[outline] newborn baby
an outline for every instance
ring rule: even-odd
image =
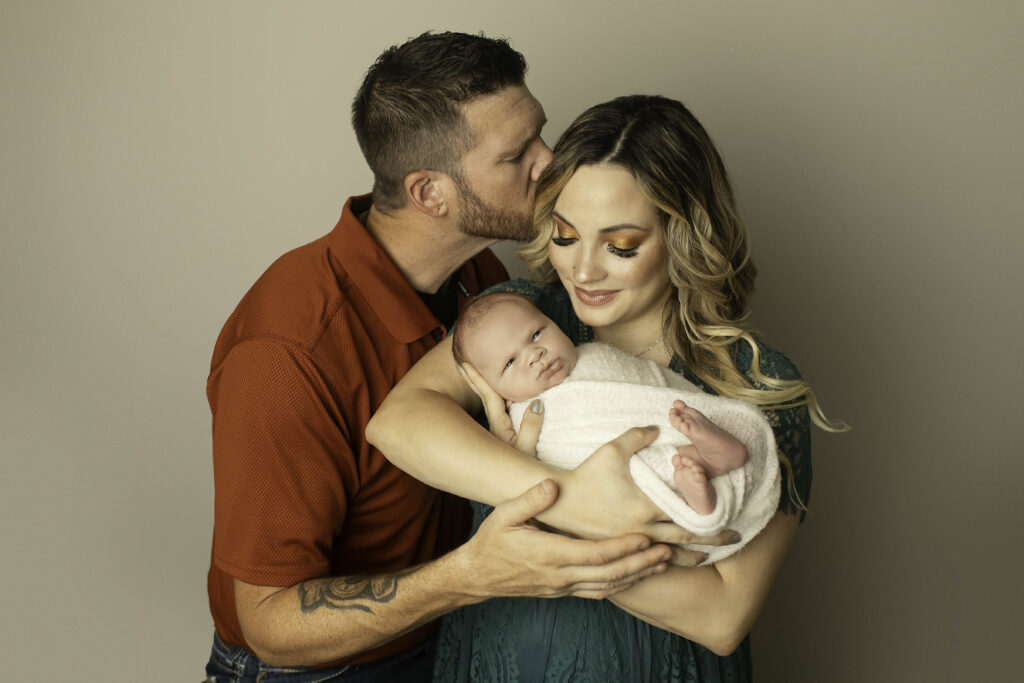
[[[727,527],[737,529],[747,541],[767,523],[778,500],[778,464],[774,449],[774,437],[762,413],[747,403],[706,394],[681,376],[650,361],[642,361],[608,345],[596,343],[575,347],[564,333],[525,298],[511,293],[495,293],[478,298],[463,311],[454,334],[453,351],[458,363],[468,362],[494,391],[504,399],[517,430],[528,401],[540,395],[544,402],[545,418],[538,443],[538,458],[566,470],[576,466],[596,448],[631,426],[668,423],[657,441],[632,459],[630,469],[635,481],[674,521],[697,533],[716,533]],[[752,492],[762,499],[757,510],[741,515],[740,506]],[[715,561],[736,550],[735,546],[707,547]],[[748,463],[748,446],[756,446],[757,463]],[[738,438],[724,427],[725,423],[745,436]],[[714,410],[713,420],[706,415],[707,409]],[[738,530],[736,520],[746,527]]]

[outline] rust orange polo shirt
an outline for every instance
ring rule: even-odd
[[[206,392],[212,409],[215,492],[215,523],[208,583],[211,613],[223,640],[247,648],[235,612],[233,577],[255,585],[286,587],[317,577],[389,573],[435,558],[463,542],[469,529],[468,505],[417,481],[395,467],[363,439],[365,425],[382,400],[409,368],[445,335],[442,327],[388,256],[356,218],[370,207],[369,196],[350,198],[336,227],[326,236],[281,256],[253,285],[224,326],[214,351]],[[461,306],[486,287],[508,278],[505,269],[490,251],[484,251],[455,273]],[[344,660],[344,664],[371,661],[405,650],[438,630],[436,621],[367,652]]]

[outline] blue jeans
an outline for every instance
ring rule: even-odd
[[[263,662],[248,650],[226,643],[215,633],[210,659],[206,667],[207,678],[204,683],[301,683],[319,683],[329,681],[339,683],[427,683],[431,681],[437,641],[436,635],[408,650],[385,659],[365,664],[316,669],[300,667],[274,667]]]

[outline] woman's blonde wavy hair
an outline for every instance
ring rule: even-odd
[[[681,357],[693,373],[721,395],[742,399],[767,409],[807,406],[813,423],[828,431],[846,431],[847,425],[827,419],[810,387],[805,381],[770,378],[761,372],[759,347],[748,319],[748,306],[757,270],[751,258],[748,233],[738,213],[725,167],[707,132],[683,104],[663,97],[638,95],[621,97],[588,109],[569,126],[554,148],[554,156],[538,181],[534,221],[538,235],[519,250],[532,277],[548,282],[557,278],[547,256],[554,228],[552,215],[557,197],[580,165],[612,164],[629,171],[648,200],[657,208],[666,244],[669,278],[674,290],[664,310],[664,339],[670,350]],[[736,366],[729,348],[740,340],[752,349],[751,382]]]

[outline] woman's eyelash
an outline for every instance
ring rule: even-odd
[[[577,241],[577,238],[556,237],[552,237],[552,241],[555,245],[560,246],[568,246]]]
[[[622,258],[630,258],[635,257],[638,253],[638,247],[634,247],[626,249],[618,247],[612,244],[608,244],[607,247],[610,253]]]

